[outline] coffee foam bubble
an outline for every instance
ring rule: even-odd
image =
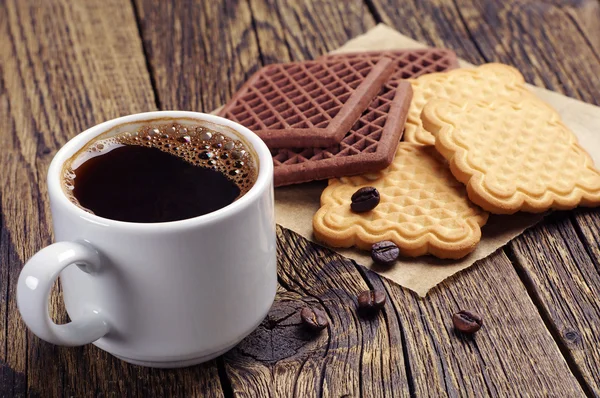
[[[71,202],[81,207],[73,194],[73,190],[76,183],[76,173],[77,167],[92,157],[99,156],[112,150],[125,145],[134,145],[155,148],[174,155],[194,165],[219,171],[238,186],[240,192],[238,199],[250,190],[257,178],[257,166],[253,157],[244,143],[227,135],[204,126],[183,125],[176,123],[143,126],[136,130],[123,132],[88,143],[79,153],[64,165],[62,180],[63,190]]]

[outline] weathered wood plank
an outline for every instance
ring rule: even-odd
[[[337,342],[351,338],[354,333],[362,336],[363,348],[361,353],[371,367],[372,374],[362,373],[362,392],[367,396],[374,394],[409,393],[416,396],[520,396],[582,396],[583,392],[569,368],[506,256],[500,255],[485,260],[458,276],[452,278],[451,282],[435,289],[424,300],[327,249],[320,248],[290,231],[281,229],[279,233],[282,253],[280,264],[282,282],[303,297],[316,297],[325,307],[332,318],[332,326],[329,331],[329,349],[336,348],[335,354],[344,345]],[[356,304],[355,297],[365,286],[359,275],[364,275],[368,286],[387,291],[389,305],[374,319],[365,319],[357,316],[354,308]],[[473,339],[455,334],[450,317],[459,309],[473,309],[484,315],[484,327]],[[388,366],[394,371],[399,371],[400,362],[404,365],[412,383],[396,385],[393,379],[381,378],[381,374]],[[340,375],[341,381],[329,385],[331,395],[353,394],[344,389],[352,384],[351,377]],[[387,347],[386,336],[392,341],[391,351],[403,351],[403,358],[384,357]],[[275,328],[273,341],[278,341],[285,332]],[[382,389],[364,390],[378,383],[386,384]],[[344,359],[353,363],[354,357],[351,349]],[[315,354],[307,359],[318,363],[321,359]],[[361,373],[366,368],[364,361],[362,367],[350,367]],[[277,364],[271,367],[272,374],[278,375]],[[326,369],[325,378],[329,367],[335,367],[335,359]],[[384,339],[373,338],[381,333]]]
[[[215,362],[181,371],[159,371],[128,365],[91,346],[82,348],[61,348],[45,343],[27,332],[17,310],[15,300],[15,285],[23,262],[39,249],[51,242],[52,238],[45,180],[46,171],[53,153],[71,137],[98,122],[122,115],[155,109],[155,101],[132,6],[129,1],[112,0],[101,2],[72,2],[56,0],[40,2],[18,1],[4,1],[0,11],[0,126],[0,163],[3,169],[0,175],[0,201],[2,220],[0,235],[0,314],[1,396],[98,396],[154,395],[179,396],[201,395],[208,391],[217,396],[222,395]],[[66,321],[66,315],[59,294],[52,295],[51,312],[55,319]]]
[[[600,296],[600,253],[598,253],[598,223],[600,212],[587,210],[578,211],[580,222],[574,221],[572,216],[564,212],[553,214],[551,219],[528,231],[510,245],[512,257],[519,266],[530,291],[547,319],[551,320],[555,337],[565,349],[573,367],[580,372],[585,383],[595,396],[600,396],[600,352],[598,348],[600,344],[600,304],[598,300]]]
[[[162,109],[183,109],[209,112],[222,105],[241,84],[263,64],[310,58],[332,50],[375,24],[362,1],[338,2],[327,0],[306,4],[295,2],[279,4],[277,0],[255,1],[223,0],[215,2],[195,2],[191,1],[171,3],[135,0],[140,17],[142,35]],[[297,34],[306,25],[317,25],[319,29],[310,30],[310,38]],[[343,25],[346,19],[359,22],[350,24],[347,29],[332,29]]]
[[[571,17],[572,13],[577,14],[592,5],[598,6],[597,0],[576,0],[556,2],[522,1],[511,1],[497,2],[492,5],[482,0],[473,0],[459,4],[459,9],[468,29],[484,57],[489,61],[500,61],[513,65],[522,71],[528,82],[554,90],[590,103],[600,104],[600,99],[597,95],[599,86],[600,60],[597,52],[590,45],[587,33],[591,37],[597,35],[598,18],[592,31],[586,32],[587,27]],[[596,17],[600,16],[596,7]]]
[[[575,4],[577,7],[571,6],[567,2],[565,7],[563,8],[564,12],[572,19],[574,24],[581,30],[581,33],[593,48],[598,56],[600,53],[600,25],[598,22],[600,19],[600,2],[595,0],[585,0]]]
[[[461,15],[457,9],[453,0],[408,0],[403,2],[400,7],[395,0],[366,0],[375,14],[381,22],[393,27],[401,33],[416,40],[433,47],[446,47],[454,50],[458,56],[474,64],[485,62],[475,42],[471,38],[470,33],[461,21]],[[463,0],[468,2],[474,0]]]
[[[225,102],[240,82],[244,81],[260,66],[260,56],[257,42],[252,25],[250,8],[245,0],[163,2],[135,0],[140,19],[142,37],[155,83],[161,109],[175,109],[210,112]]]
[[[348,265],[338,270],[340,259],[332,261],[328,254],[319,259],[309,259],[322,254],[311,246],[306,246],[302,255],[292,248],[297,235],[279,232],[281,241],[294,254],[281,257],[280,279],[291,292],[281,293],[269,317],[257,332],[225,357],[226,371],[234,392],[243,395],[338,394],[382,394],[386,388],[378,389],[374,384],[386,382],[380,376],[387,371],[402,386],[393,390],[400,395],[418,391],[423,395],[442,393],[459,393],[464,389],[472,393],[484,391],[497,395],[508,389],[511,378],[521,381],[516,388],[536,394],[540,389],[559,394],[580,395],[581,391],[509,262],[501,254],[486,262],[485,275],[489,284],[496,280],[507,280],[514,288],[502,290],[502,294],[508,294],[500,306],[494,301],[485,302],[483,308],[492,310],[492,326],[497,327],[502,313],[497,309],[514,311],[519,322],[523,320],[525,329],[508,332],[507,337],[491,335],[501,340],[502,347],[495,347],[493,340],[486,341],[487,352],[468,357],[476,362],[465,366],[459,361],[448,359],[450,354],[472,350],[473,346],[459,345],[448,337],[448,322],[452,307],[446,300],[466,305],[475,298],[494,298],[476,289],[482,275],[461,274],[467,297],[456,294],[437,299],[445,304],[449,315],[444,315],[432,305],[427,306],[393,285],[387,284],[396,321],[386,323],[389,346],[396,347],[406,339],[404,349],[395,361],[384,360],[391,367],[375,366],[365,373],[361,367],[337,376],[338,358],[345,358],[356,364],[357,353],[354,345],[364,340],[365,330],[358,331],[357,320],[352,311],[351,293],[366,288],[358,272]],[[371,25],[372,21],[361,4],[319,2],[318,6],[251,0],[250,7],[258,38],[258,54],[265,63],[311,58],[334,48]],[[305,301],[334,309],[329,312],[333,322],[330,330],[309,342],[298,327],[297,310]],[[404,23],[420,31],[424,37],[443,43],[437,34],[436,19],[461,20],[454,6],[450,5],[441,10],[430,8],[432,16],[419,19],[405,18]],[[144,29],[144,40],[151,47],[160,47],[160,51],[151,52],[151,62],[155,71],[189,44],[181,45],[175,41],[160,42],[162,35]],[[167,89],[175,84],[174,75],[164,72],[155,76],[162,107],[178,107],[195,100],[174,98]],[[474,52],[471,62],[482,61],[466,30],[447,23],[442,27],[454,42],[460,43],[464,51]],[[510,338],[523,337],[527,332],[534,336],[519,353],[504,361],[501,354],[512,346]],[[423,312],[440,324],[433,326],[418,321],[408,332],[394,326],[420,317]],[[384,357],[381,352],[368,353],[372,347],[365,345],[362,353],[372,360],[371,365]],[[239,73],[229,77],[234,83],[228,86],[224,81],[222,87],[240,86],[246,76]],[[542,366],[534,367],[526,355],[542,356]],[[369,282],[380,287],[382,282],[371,274]],[[528,388],[522,375],[527,375],[534,381]],[[502,265],[499,269],[489,271],[495,261]],[[196,95],[204,96],[208,89],[196,90]],[[252,29],[247,20],[242,18],[246,26],[243,31]],[[566,380],[561,385],[553,381],[555,377]],[[350,16],[340,9],[347,7],[351,10]],[[338,32],[348,33],[347,37],[338,37]],[[491,367],[496,373],[490,376],[487,369]],[[407,366],[409,370],[402,375],[402,366]],[[415,7],[415,3],[396,8]],[[216,14],[222,22],[227,16]],[[430,383],[432,371],[436,383]],[[341,14],[329,15],[331,9]],[[510,364],[507,370],[503,368],[507,360]],[[418,381],[412,386],[412,376]],[[352,27],[346,31],[341,26]]]
[[[369,288],[355,264],[328,250],[320,248],[290,231],[279,227],[278,234],[279,277],[282,283],[290,292],[278,295],[276,303],[262,326],[226,356],[226,368],[235,393],[244,396],[362,396],[375,397],[387,395],[409,396],[409,382],[406,375],[400,329],[400,325],[392,307],[388,306],[387,311],[371,318],[359,317],[356,312],[356,294]],[[327,312],[331,326],[319,334],[313,334],[302,328],[298,310],[307,305],[319,307]]]
[[[256,32],[264,62],[268,63],[294,61],[315,58],[340,46],[350,39],[364,32],[375,25],[374,19],[362,1],[355,0],[343,1],[321,0],[310,2],[271,0],[249,0],[251,7],[256,27]]]
[[[575,0],[543,2],[526,0],[495,2],[476,0],[453,1],[435,0],[415,2],[411,8],[397,8],[394,1],[372,0],[373,7],[384,21],[408,35],[432,44],[442,44],[456,50],[460,56],[474,63],[497,61],[510,64],[522,71],[528,81],[588,102],[600,104],[600,64],[598,54],[598,30],[600,26],[600,3],[596,0]],[[600,257],[597,238],[600,233],[599,210],[585,210],[554,217],[509,244],[509,253],[539,307],[568,358],[575,373],[579,374],[588,391],[600,396],[600,377],[597,364],[600,360],[597,348],[600,337],[600,329],[589,325],[597,325],[600,312],[597,302],[600,281],[598,277]],[[423,19],[425,14],[432,16],[437,26],[432,37],[417,31],[407,31],[405,21]],[[464,45],[465,38],[476,46],[476,52]],[[461,41],[452,35],[449,30],[460,31]],[[451,14],[455,24],[449,26],[446,19]]]

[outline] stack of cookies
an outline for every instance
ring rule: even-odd
[[[273,156],[275,185],[280,186],[378,171],[390,166],[403,131],[412,97],[411,85],[406,79],[432,72],[454,69],[458,64],[454,52],[442,49],[426,49],[330,55],[311,61],[270,65],[261,69],[248,80],[225,106],[219,114],[249,128],[261,137],[270,148]]]
[[[488,64],[472,69],[459,69],[444,73],[432,73],[410,81],[414,93],[405,127],[404,142],[400,143],[392,164],[380,172],[331,180],[321,197],[321,207],[313,219],[314,234],[322,241],[334,246],[368,248],[378,242],[391,240],[406,257],[429,254],[442,258],[461,258],[474,250],[481,237],[481,228],[486,222],[489,214],[511,214],[521,211],[538,213],[553,209],[569,209],[579,206],[598,206],[600,202],[600,172],[594,168],[592,158],[578,145],[576,136],[561,122],[558,113],[526,89],[523,76],[514,68],[499,64]],[[380,202],[367,212],[357,213],[351,210],[352,196],[355,191],[370,185],[379,191]]]
[[[519,211],[534,212],[600,205],[600,176],[588,154],[578,145],[576,137],[561,121],[558,113],[527,90],[523,76],[514,68],[499,64],[489,64],[471,69],[457,69],[457,59],[452,51],[441,49],[424,49],[330,55],[311,61],[266,66],[255,74],[221,111],[221,115],[241,123],[257,133],[271,149],[275,170],[275,185],[280,186],[330,178],[321,198],[321,207],[313,218],[314,235],[319,240],[333,247],[358,247],[364,249],[398,247],[390,252],[411,256],[431,254],[440,258],[462,258],[475,249],[489,214],[512,214]]]

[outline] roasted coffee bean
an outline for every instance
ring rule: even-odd
[[[372,187],[363,187],[358,190],[352,195],[351,200],[352,201],[351,206],[352,211],[357,212],[365,212],[369,211],[373,209],[378,205],[380,201],[380,197],[379,193],[376,188]]]
[[[376,243],[372,246],[371,253],[371,257],[374,262],[382,265],[389,266],[393,264],[399,258],[400,252],[399,248],[394,242],[388,241],[382,241]]]
[[[467,334],[472,334],[476,332],[480,329],[483,324],[482,317],[478,314],[470,311],[462,310],[453,315],[452,321],[453,319],[454,328],[458,331]]]
[[[375,311],[381,309],[385,305],[386,299],[384,292],[377,290],[362,291],[358,296],[358,306],[359,310],[366,311]]]
[[[306,327],[310,329],[315,331],[319,331],[327,327],[329,323],[325,312],[317,308],[312,308],[306,307],[301,310],[300,315],[303,322]]]

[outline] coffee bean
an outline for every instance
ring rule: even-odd
[[[480,329],[483,324],[482,318],[479,314],[469,311],[465,310],[461,310],[453,315],[452,321],[453,319],[454,328],[458,331],[467,334],[472,334],[476,332]]]
[[[375,263],[383,265],[388,266],[392,265],[399,257],[400,251],[398,247],[394,242],[388,241],[383,241],[375,243],[372,247],[371,257]]]
[[[380,201],[380,197],[379,193],[376,188],[372,187],[363,187],[358,190],[352,195],[351,199],[352,201],[351,205],[351,209],[355,212],[366,212],[371,210],[377,206]]]
[[[325,312],[317,308],[312,308],[306,307],[301,310],[300,316],[303,322],[306,327],[310,329],[315,331],[319,331],[327,327],[329,323]]]
[[[358,296],[358,309],[365,311],[373,311],[381,309],[385,305],[386,299],[384,292],[377,290],[362,291]]]

